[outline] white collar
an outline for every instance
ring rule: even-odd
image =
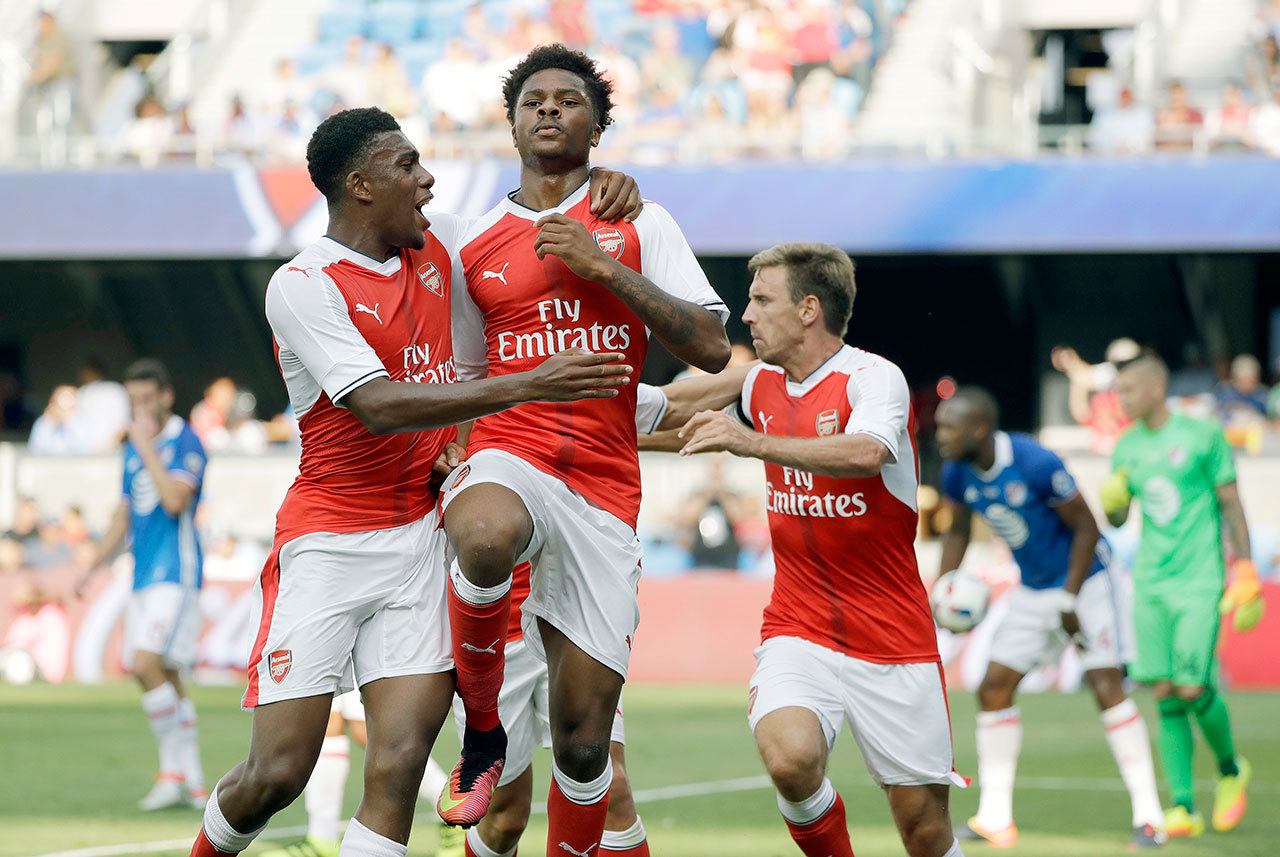
[[[176,414],[171,414],[159,434],[159,439],[163,440],[167,440],[175,438],[181,433],[185,425],[185,421],[181,417]]]
[[[382,262],[361,253],[327,236],[322,236],[317,243],[322,252],[336,260],[345,260],[383,276],[391,276],[399,272],[401,268],[400,253]]]
[[[973,468],[976,476],[985,483],[993,480],[1007,467],[1013,463],[1013,456],[1011,438],[1006,432],[998,431],[995,434],[995,460],[991,468],[985,471],[979,470],[976,466]]]
[[[498,205],[503,212],[534,222],[552,213],[564,213],[581,202],[588,195],[590,182],[589,178],[558,205],[553,208],[542,211],[536,211],[519,203],[515,202],[513,198],[519,190],[513,191],[502,198]]]

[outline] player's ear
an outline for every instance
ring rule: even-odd
[[[800,301],[800,317],[803,324],[807,326],[816,322],[821,319],[821,305],[819,299],[814,295],[807,295]]]
[[[593,132],[591,138],[591,147],[598,147],[603,131],[603,128],[597,125]]]
[[[360,170],[355,170],[347,174],[344,184],[348,195],[357,200],[368,203],[372,201],[372,196],[366,176]]]

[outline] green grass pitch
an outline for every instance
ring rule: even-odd
[[[146,815],[135,810],[136,800],[149,788],[156,753],[132,686],[0,688],[0,857],[29,857],[91,847],[91,854],[185,855],[199,823],[196,812],[178,810]],[[775,857],[799,854],[786,835],[745,725],[743,689],[637,686],[626,691],[629,765],[655,856],[665,857]],[[1025,736],[1014,809],[1023,837],[1011,854],[1032,857],[1110,857],[1124,853],[1129,817],[1128,801],[1110,757],[1092,701],[1086,695],[1024,695]],[[1172,857],[1238,857],[1280,854],[1280,694],[1234,693],[1229,696],[1240,750],[1254,762],[1255,778],[1249,815],[1237,832],[1172,843],[1164,852]],[[860,857],[902,855],[883,797],[871,785],[847,731],[833,756],[831,774],[848,807],[855,850]],[[206,769],[212,780],[239,759],[247,746],[250,717],[239,712],[237,688],[201,688],[196,691]],[[952,704],[959,770],[973,774],[973,701],[967,694],[954,694]],[[424,809],[409,854],[432,855],[436,833]],[[535,816],[521,849],[522,857],[544,854],[545,820]],[[1208,810],[1214,771],[1203,748],[1197,760],[1202,808]],[[953,818],[963,819],[975,810],[976,793],[953,790]],[[447,769],[455,759],[456,738],[448,725],[435,755]],[[295,827],[304,821],[300,801],[273,821],[272,829]],[[359,794],[359,755],[347,791],[347,811],[354,810]],[[545,797],[548,759],[539,755],[535,801]],[[1149,695],[1139,698],[1150,728],[1156,725]],[[672,787],[702,783],[685,796],[671,796]],[[259,854],[277,842],[258,842],[248,854]],[[972,845],[970,857],[990,850]]]

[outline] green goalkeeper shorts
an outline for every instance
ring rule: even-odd
[[[1213,685],[1216,674],[1216,648],[1221,619],[1218,608],[1222,591],[1184,591],[1175,592],[1134,592],[1134,629],[1138,651],[1133,666],[1133,677],[1140,682],[1149,683],[1167,680],[1184,687],[1203,687]]]

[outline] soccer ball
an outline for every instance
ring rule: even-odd
[[[943,573],[935,582],[930,594],[930,602],[936,624],[945,629],[957,633],[969,631],[982,621],[987,612],[990,596],[990,587],[974,574],[959,570]]]

